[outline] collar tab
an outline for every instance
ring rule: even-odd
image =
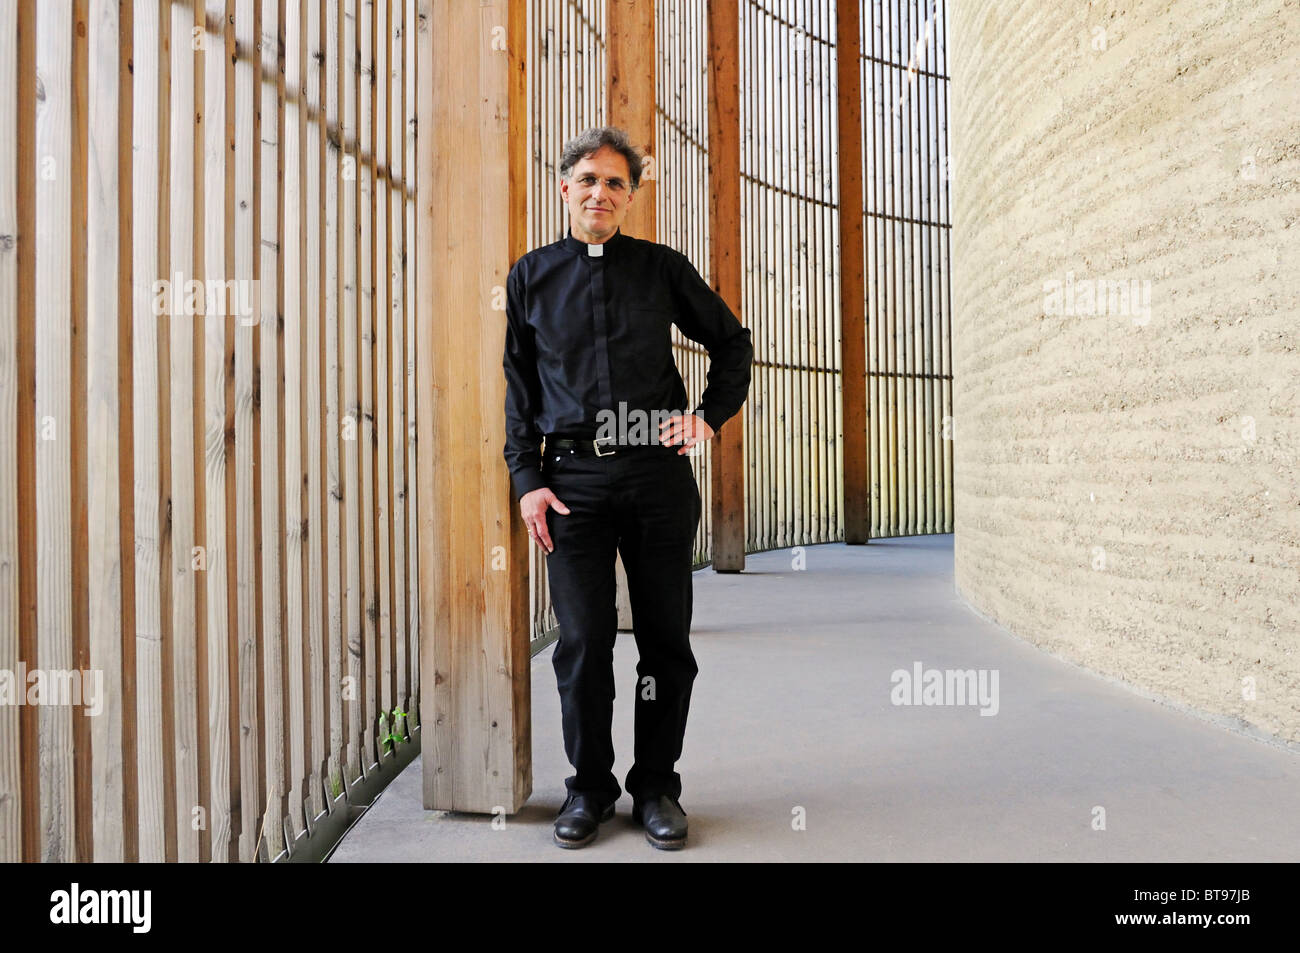
[[[562,240],[564,245],[573,253],[585,257],[592,258],[616,256],[629,241],[628,237],[622,233],[621,227],[603,243],[596,243],[590,244],[577,239],[573,234],[571,229],[567,230]]]

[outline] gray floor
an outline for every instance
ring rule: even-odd
[[[744,574],[696,573],[692,642],[699,666],[680,771],[691,842],[680,852],[656,851],[632,822],[627,794],[592,846],[562,851],[551,843],[551,827],[570,769],[564,757],[550,647],[533,660],[534,795],[499,831],[488,816],[423,811],[418,759],[393,783],[338,847],[333,861],[621,861],[818,860],[1279,861],[1300,859],[1300,755],[1224,728],[1047,655],[979,616],[954,593],[951,535],[806,548],[804,569],[794,569],[790,550],[750,556]],[[998,711],[990,717],[973,705],[919,706],[891,704],[891,672],[924,668],[998,671]],[[630,766],[636,645],[628,632],[616,646],[615,774],[622,780]],[[1093,828],[1103,808],[1105,830]]]

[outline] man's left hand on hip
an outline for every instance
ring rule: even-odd
[[[678,451],[678,455],[688,454],[691,448],[712,438],[715,432],[703,418],[693,414],[676,415],[660,423],[660,443],[667,446],[683,445]]]

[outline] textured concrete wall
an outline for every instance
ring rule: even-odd
[[[954,304],[955,567],[958,590],[976,609],[1047,651],[1252,732],[1300,742],[1300,419],[1300,3],[1284,0],[1121,2],[950,0]],[[1138,293],[1126,302],[1110,287],[1095,302],[1087,295],[1101,279]]]

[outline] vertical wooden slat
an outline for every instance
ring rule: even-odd
[[[119,478],[118,304],[119,252],[118,204],[119,41],[118,4],[112,0],[92,0],[88,25],[89,71],[87,149],[88,175],[86,249],[87,298],[99,304],[86,315],[88,473],[89,647],[97,713],[91,720],[93,811],[93,860],[122,862],[124,841],[122,754],[122,617]]]
[[[193,479],[193,533],[198,560],[194,566],[195,644],[197,797],[191,823],[197,827],[199,857],[209,859],[212,833],[211,772],[211,738],[207,729],[209,716],[208,624],[209,583],[207,573],[208,536],[206,520],[208,485],[206,438],[207,324],[202,306],[197,306],[184,322],[190,336],[191,430],[194,439],[188,463]],[[189,119],[194,128],[187,157],[193,169],[193,189],[187,193],[191,213],[192,271],[189,276],[201,283],[206,279],[204,245],[206,238],[204,215],[207,164],[205,115],[206,111],[205,75],[207,50],[206,0],[189,0],[197,32],[191,36],[191,55],[195,108]]]
[[[419,64],[416,41],[418,22],[416,0],[406,0],[404,81],[405,85],[405,150],[404,177],[408,183],[405,204],[406,253],[403,264],[406,280],[406,399],[407,417],[404,444],[407,457],[406,463],[408,556],[408,636],[410,664],[410,693],[406,710],[413,715],[407,721],[413,726],[419,726],[420,673],[419,652],[419,549],[417,531],[418,512],[416,383],[418,346],[417,283],[419,263],[417,240],[418,193],[416,95]],[[526,181],[523,168],[515,167],[516,181]],[[511,221],[522,227],[526,222],[526,216],[512,216]],[[524,70],[514,70],[518,83],[523,84]],[[513,16],[526,17],[526,11]]]
[[[954,415],[953,395],[951,274],[952,270],[951,233],[951,206],[948,182],[952,179],[950,174],[945,178],[940,196],[942,212],[942,286],[939,305],[941,318],[942,340],[941,344],[943,384],[943,414]],[[947,54],[947,0],[938,0],[941,13],[938,34],[943,65],[944,95],[941,101],[942,128],[939,134],[942,138],[944,159],[948,158],[948,98],[950,87]],[[944,440],[945,532],[952,532],[954,524],[953,439]]]
[[[771,291],[774,362],[774,398],[784,415],[789,415],[789,306],[788,272],[790,265],[790,255],[787,246],[787,199],[779,184],[786,181],[785,164],[788,159],[786,128],[790,111],[784,104],[788,95],[784,78],[786,71],[784,56],[788,44],[782,27],[769,15],[770,28],[769,41],[774,62],[772,118],[773,153],[771,186],[773,199],[772,222],[772,249],[774,273]],[[782,426],[774,443],[775,488],[778,545],[792,546],[790,490],[792,481],[790,470],[790,428]]]
[[[64,276],[71,294],[71,361],[68,374],[70,405],[67,430],[61,435],[70,441],[70,455],[71,577],[72,669],[89,671],[89,489],[87,413],[87,329],[88,307],[86,261],[87,245],[88,129],[90,118],[88,110],[89,56],[87,29],[87,0],[73,0],[71,163],[64,184],[70,191],[70,267]],[[70,841],[75,845],[73,857],[81,862],[93,857],[92,800],[92,752],[90,719],[83,717],[72,717],[75,831]]]
[[[335,798],[343,793],[341,758],[343,735],[341,675],[343,640],[341,521],[342,511],[342,482],[340,468],[339,232],[338,225],[340,143],[338,118],[339,62],[339,11],[337,2],[325,5],[324,55],[325,65],[324,245],[324,285],[325,410],[326,594],[327,617],[326,634],[328,665],[325,693],[329,714],[325,791],[327,803],[332,806]]]
[[[360,248],[358,278],[361,333],[360,360],[361,369],[360,382],[359,452],[361,484],[362,550],[363,659],[365,691],[362,756],[363,768],[367,773],[377,760],[376,721],[378,711],[376,670],[379,608],[376,587],[375,498],[374,367],[375,305],[373,246],[374,211],[373,90],[374,0],[362,0],[360,55],[359,152],[360,156],[359,229]]]
[[[389,248],[388,209],[389,205],[388,130],[388,0],[375,0],[375,58],[372,85],[374,89],[374,241],[375,245],[374,276],[374,311],[375,379],[374,406],[377,549],[380,667],[380,705],[388,720],[386,724],[391,731],[393,702],[393,640],[391,610],[390,487],[390,468],[388,414],[388,330],[392,317],[389,306]]]
[[[528,76],[539,64],[532,49],[523,42],[528,23],[527,11],[520,5],[511,4],[507,26],[509,60],[506,93],[506,112],[512,137],[527,139],[525,132],[530,126]],[[509,544],[511,552],[527,551],[528,575],[510,571],[505,595],[507,623],[514,638],[511,643],[512,665],[515,671],[527,671],[529,655],[526,645],[534,636],[530,587],[539,583],[531,568],[536,558],[535,547],[520,543],[515,507],[511,505]],[[526,188],[510,187],[507,196],[508,243],[507,254],[512,263],[527,251],[529,242],[528,209],[532,193]],[[510,183],[526,183],[525,168],[531,164],[531,154],[523,148],[508,149],[506,177]],[[516,739],[530,737],[531,713],[526,706],[518,704],[514,707],[511,730]],[[531,775],[527,768],[518,768],[525,787],[531,788]],[[413,535],[412,550],[419,548]]]
[[[206,587],[206,626],[207,698],[203,715],[206,721],[208,748],[208,826],[211,861],[227,862],[230,840],[229,768],[230,756],[229,709],[226,514],[226,417],[227,307],[214,307],[216,295],[209,295],[204,316],[203,374],[205,490],[204,496],[206,569],[201,578]],[[225,61],[221,30],[225,23],[224,0],[207,0],[203,35],[204,131],[203,228],[204,279],[212,290],[226,282],[227,268],[225,253],[226,218],[225,199],[226,136]]]
[[[343,253],[342,340],[344,425],[347,429],[343,445],[346,579],[344,587],[347,648],[347,745],[345,778],[349,784],[363,776],[362,753],[363,706],[362,631],[364,606],[361,582],[360,492],[359,457],[360,422],[358,346],[358,277],[357,184],[361,160],[357,140],[357,100],[359,69],[357,51],[356,0],[346,0],[343,18],[343,56],[342,138],[348,172],[344,177],[341,232]]]
[[[119,757],[122,780],[122,859],[130,864],[138,861],[137,719],[136,648],[137,615],[135,596],[135,537],[134,398],[133,313],[134,299],[132,249],[133,239],[133,130],[134,126],[133,77],[134,7],[125,4],[122,9],[117,32],[117,82],[120,104],[116,117],[117,177],[120,189],[113,208],[117,220],[118,244],[116,286],[117,385],[119,406],[118,484],[119,510],[119,585],[123,619],[118,636],[120,664],[118,677],[122,702]]]
[[[840,201],[839,227],[841,290],[843,457],[844,489],[844,541],[849,544],[867,543],[870,538],[870,505],[867,447],[867,405],[865,352],[865,298],[863,262],[863,185],[860,144],[862,134],[859,35],[860,0],[837,3],[836,40],[836,64],[838,132],[836,143]]]
[[[19,461],[23,454],[18,431],[19,354],[17,249],[19,238],[17,173],[19,137],[18,100],[7,95],[0,99],[0,670],[18,672],[21,655],[20,631],[19,542]],[[22,767],[20,741],[20,705],[0,705],[0,864],[22,861]],[[18,87],[18,6],[14,3],[0,4],[0,84],[15,91]]]
[[[740,255],[739,145],[738,0],[723,0],[708,6],[710,61],[709,161],[710,275],[713,288],[745,324],[741,295],[742,267]],[[713,564],[715,571],[739,571],[744,568],[745,554],[743,418],[739,415],[714,438],[711,461],[713,546]]]
[[[283,740],[286,734],[284,696],[281,690],[284,662],[281,646],[284,637],[281,541],[281,498],[284,488],[280,418],[282,384],[280,299],[283,291],[280,201],[281,138],[284,132],[283,74],[280,69],[279,0],[262,0],[260,35],[260,125],[258,139],[261,168],[257,183],[259,212],[259,294],[257,410],[260,456],[261,574],[262,716],[264,728],[265,808],[260,824],[269,859],[284,851],[283,822],[286,811],[285,761]]]
[[[72,54],[73,30],[70,4],[41,4],[36,20],[38,79],[41,91],[36,110],[35,142],[39,165],[36,189],[36,299],[40,304],[40,320],[36,322],[36,432],[37,610],[37,664],[45,670],[73,668],[71,447],[73,439],[71,381],[73,304],[70,293],[72,216],[73,151]],[[66,706],[42,704],[39,708],[40,860],[59,862],[76,860],[75,845],[72,711]]]
[[[289,702],[284,716],[290,731],[289,811],[292,837],[297,839],[303,831],[308,772],[305,746],[306,714],[303,702],[305,679],[303,671],[305,620],[303,603],[304,545],[302,418],[302,328],[304,307],[302,297],[301,121],[303,88],[302,73],[302,10],[300,0],[285,0],[285,37],[284,164],[284,224],[282,253],[284,281],[284,499],[286,534],[285,569],[286,632],[288,637],[287,677]]]
[[[903,341],[904,355],[905,441],[904,446],[905,458],[903,487],[906,497],[904,533],[910,535],[916,532],[918,488],[916,481],[919,443],[917,429],[916,396],[917,389],[916,366],[916,336],[918,328],[916,258],[917,208],[915,184],[916,114],[915,73],[903,74],[905,105],[903,115],[906,153],[903,157],[904,214],[907,221],[902,231],[904,238],[905,294],[903,302],[905,319]],[[904,31],[900,37],[902,46],[900,63],[909,63],[913,50],[915,18],[915,4],[907,4],[904,10]]]
[[[257,547],[261,538],[255,464],[259,452],[254,420],[258,384],[254,345],[255,330],[264,319],[274,321],[274,311],[264,311],[261,300],[255,293],[249,297],[253,313],[236,317],[235,326],[234,412],[236,545],[235,554],[237,600],[235,657],[238,692],[239,861],[252,862],[262,814],[258,742],[262,724],[258,716],[257,649],[259,638]],[[254,161],[256,144],[255,114],[256,28],[254,0],[236,0],[234,81],[235,89],[235,132],[234,275],[239,281],[253,281],[256,273],[255,247],[257,196]],[[275,537],[274,527],[268,527],[270,537]]]
[[[304,392],[302,426],[306,447],[302,470],[305,513],[304,521],[307,651],[306,685],[310,704],[307,731],[310,745],[305,802],[310,827],[326,808],[322,802],[326,736],[323,683],[325,675],[324,529],[322,483],[322,376],[321,181],[322,141],[321,104],[321,3],[305,6],[305,86],[303,95],[305,127],[304,150],[304,262],[302,379]]]
[[[17,153],[15,159],[16,227],[13,232],[16,257],[16,388],[19,395],[34,395],[36,386],[36,303],[37,297],[35,224],[37,204],[36,114],[37,110],[37,39],[30,25],[36,23],[35,0],[20,0],[18,19],[30,27],[17,30],[15,89],[17,93],[16,138]],[[38,708],[24,705],[17,711],[20,751],[17,807],[21,829],[21,859],[26,862],[39,861],[41,854],[40,755]],[[37,564],[39,544],[36,519],[20,519],[17,529],[18,658],[31,666],[37,665],[39,640]],[[36,473],[36,445],[38,426],[34,399],[18,400],[16,412],[17,473],[16,502],[18,514],[34,514],[37,506]]]
[[[223,669],[225,768],[222,779],[227,819],[223,858],[232,862],[238,860],[238,841],[243,837],[240,811],[241,755],[238,655],[239,645],[237,487],[235,432],[236,400],[236,332],[243,320],[241,313],[251,289],[233,282],[248,276],[232,274],[235,260],[235,125],[233,0],[223,0],[224,8],[212,40],[214,48],[220,50],[223,121],[220,138],[225,156],[221,177],[222,215],[225,223],[220,240],[224,246],[222,280],[237,291],[237,307],[226,304],[224,327],[223,399],[224,415],[223,435],[225,472],[223,482],[225,579],[223,588],[215,593],[219,599],[224,597],[226,626],[220,662],[213,661]]]
[[[929,98],[932,81],[924,71],[932,66],[932,46],[927,40],[918,59],[918,73],[915,85],[917,115],[917,202],[918,314],[917,349],[919,510],[917,533],[934,533],[934,460],[933,343],[932,258],[931,249],[934,215],[932,204],[934,186],[931,180],[933,134]],[[927,4],[921,9],[922,37],[932,25]]]
[[[884,522],[883,487],[884,446],[881,438],[887,379],[882,373],[885,274],[883,262],[887,260],[885,223],[882,217],[884,197],[884,162],[887,148],[884,137],[884,119],[887,102],[883,61],[884,0],[872,0],[874,13],[872,20],[872,101],[871,142],[867,180],[872,193],[870,222],[872,238],[869,246],[872,257],[867,272],[871,290],[871,308],[866,317],[868,324],[868,418],[869,434],[868,467],[870,476],[868,509],[869,533],[880,534]]]
[[[171,652],[175,779],[177,859],[185,863],[199,860],[199,839],[195,809],[202,806],[199,793],[198,737],[197,731],[196,584],[193,570],[196,539],[194,461],[194,341],[191,320],[182,310],[169,313],[171,442],[170,471],[172,494],[172,635]],[[194,49],[182,38],[191,37],[194,23],[193,8],[179,2],[172,5],[170,163],[170,282],[188,281],[193,272],[194,114]]]
[[[174,636],[177,586],[175,529],[177,504],[172,476],[175,440],[172,401],[172,321],[169,309],[154,318],[157,329],[158,417],[159,451],[159,588],[161,663],[161,707],[159,719],[162,726],[164,799],[162,809],[166,861],[177,862],[180,856],[179,818],[177,809],[178,773],[180,765],[176,715],[176,660],[180,649]],[[173,19],[167,6],[159,4],[159,26],[161,49],[158,58],[158,152],[157,175],[160,195],[171,197],[174,146],[173,135],[174,118],[170,98],[174,57],[163,55],[161,50],[172,50]],[[160,200],[157,207],[159,239],[153,276],[165,282],[172,277],[172,202]]]
[[[391,48],[388,75],[390,92],[389,119],[389,158],[391,191],[389,282],[391,287],[389,320],[390,348],[390,456],[392,472],[391,541],[392,618],[397,706],[407,712],[409,689],[407,658],[405,544],[405,502],[406,488],[404,458],[404,388],[405,382],[403,264],[404,229],[403,196],[405,188],[403,154],[403,0],[392,0],[390,15]]]

